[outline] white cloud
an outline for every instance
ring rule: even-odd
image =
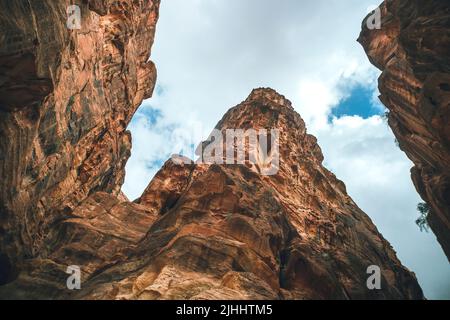
[[[319,142],[324,151],[325,161],[325,166],[336,174],[346,184],[348,192],[359,206],[370,216],[383,236],[390,241],[402,262],[415,272],[424,291],[428,298],[450,298],[450,274],[447,260],[432,233],[421,233],[415,223],[418,213],[416,207],[420,200],[409,177],[409,171],[412,165],[403,152],[396,146],[393,134],[385,122],[378,115],[367,119],[363,119],[359,117],[343,117],[339,119],[334,119],[332,124],[321,130],[317,134]]]
[[[364,119],[356,117],[344,117],[328,122],[333,107],[350,95],[352,88],[358,85],[374,89],[374,100],[367,103],[366,109],[372,105],[383,110],[377,98],[376,84],[379,71],[370,65],[362,49],[356,41],[362,20],[373,0],[285,0],[277,2],[270,0],[168,0],[162,2],[157,34],[152,56],[158,68],[158,85],[164,90],[146,103],[162,112],[155,125],[138,114],[130,126],[133,136],[132,157],[128,163],[126,181],[123,189],[130,198],[138,197],[159,167],[158,161],[165,161],[176,149],[187,149],[192,143],[196,143],[209,132],[228,109],[244,100],[253,88],[263,86],[272,87],[290,99],[307,124],[309,131],[317,136],[325,154],[326,166],[334,171],[346,184],[350,194],[364,211],[372,217],[381,232],[392,243],[403,263],[417,273],[426,294],[430,297],[450,297],[450,292],[445,292],[441,284],[450,282],[448,264],[432,235],[420,233],[414,223],[417,214],[415,208],[419,200],[409,177],[410,161],[396,147],[392,133],[379,117]],[[203,133],[192,133],[192,128],[199,128]]]

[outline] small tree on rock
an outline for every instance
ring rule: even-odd
[[[430,206],[426,203],[419,203],[417,206],[417,210],[419,211],[420,215],[420,216],[416,221],[416,223],[419,227],[421,232],[425,231],[428,232],[429,230],[429,225],[427,219],[428,216],[430,211]]]

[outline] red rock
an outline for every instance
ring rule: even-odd
[[[364,23],[359,40],[372,63],[383,71],[379,81],[380,99],[389,110],[389,123],[399,143],[400,147],[415,164],[411,171],[412,178],[417,190],[423,199],[431,208],[428,218],[429,224],[450,260],[450,107],[450,2],[435,0],[424,1],[388,0],[381,5],[382,26],[381,30],[368,30]]]
[[[126,160],[130,154],[131,139],[126,127],[142,99],[151,95],[156,77],[153,63],[147,61],[158,14],[158,1],[87,1],[84,7],[84,31],[67,31],[61,23],[65,8],[50,1],[2,3],[2,12],[11,12],[0,22],[9,35],[20,34],[23,40],[38,34],[43,37],[31,48],[26,41],[6,47],[0,56],[0,68],[9,69],[13,54],[16,64],[32,65],[22,78],[9,77],[2,88],[19,88],[1,101],[0,133],[9,139],[0,139],[1,200],[0,267],[4,270],[0,298],[107,299],[422,299],[423,295],[414,275],[401,265],[389,243],[381,236],[367,215],[361,211],[347,194],[344,183],[322,166],[323,156],[315,138],[306,132],[305,124],[286,98],[271,89],[257,89],[241,104],[229,110],[217,126],[217,130],[236,129],[279,129],[279,162],[273,175],[262,175],[264,157],[248,145],[247,152],[256,155],[256,163],[236,164],[214,164],[166,162],[140,198],[132,203],[120,192]],[[81,291],[71,291],[66,288],[66,268],[77,264],[83,273]],[[382,290],[369,290],[366,284],[367,268],[372,265],[380,266],[382,273]],[[20,86],[27,87],[30,81],[36,84],[29,96],[21,96]],[[43,24],[34,25],[29,19],[31,11]],[[268,159],[275,159],[276,146],[272,144]],[[37,77],[51,83],[50,87],[34,81]]]
[[[126,128],[135,111],[144,98],[150,97],[156,80],[155,64],[148,60],[158,14],[159,0],[119,1],[83,1],[81,30],[69,30],[66,26],[66,2],[49,0],[29,1],[1,1],[0,36],[0,137],[0,253],[19,271],[24,259],[49,256],[53,248],[47,244],[57,222],[72,218],[72,211],[94,193],[105,192],[115,196],[119,195],[125,172],[124,168],[131,150],[131,137]],[[16,273],[11,269],[6,273]]]

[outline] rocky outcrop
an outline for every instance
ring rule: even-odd
[[[448,1],[433,0],[425,1],[387,0],[380,6],[381,14],[381,29],[368,30],[365,22],[359,39],[371,62],[383,71],[379,81],[380,99],[389,110],[389,123],[402,149],[415,164],[411,172],[412,179],[420,195],[430,206],[428,222],[450,260],[450,73],[450,5]]]
[[[1,0],[0,5],[0,187],[0,230],[1,282],[7,282],[16,272],[15,268],[24,260],[51,254],[53,249],[47,242],[55,227],[61,222],[74,217],[74,210],[91,195],[97,192],[119,195],[124,176],[124,166],[130,154],[131,138],[126,128],[137,108],[144,98],[150,97],[155,83],[156,71],[154,64],[148,60],[158,14],[159,0],[90,1],[77,1],[81,14],[80,29],[67,29],[67,8],[74,1],[32,0],[7,1]]]
[[[0,55],[1,84],[0,151],[0,269],[1,273],[0,298],[107,299],[422,299],[423,295],[414,275],[401,265],[389,243],[382,237],[366,214],[362,212],[347,194],[344,183],[322,166],[323,156],[315,138],[306,132],[305,124],[286,98],[270,89],[255,89],[242,104],[230,109],[218,124],[215,132],[225,133],[227,129],[268,130],[259,140],[244,142],[244,154],[255,161],[223,164],[193,161],[178,156],[171,159],[163,166],[140,198],[131,203],[120,191],[124,173],[124,165],[130,153],[131,139],[126,127],[142,99],[151,95],[155,81],[155,67],[148,59],[158,13],[158,1],[84,1],[80,4],[83,19],[82,30],[68,30],[65,26],[65,6],[69,2],[39,1],[0,1],[2,51]],[[221,141],[211,136],[199,150],[199,159],[209,159],[206,151],[214,142],[225,146],[221,153],[215,149],[213,156],[220,161],[227,152],[238,155],[239,140]],[[81,290],[70,291],[66,286],[67,266],[79,266],[81,270]],[[381,290],[371,290],[367,285],[367,268],[375,265],[381,269]],[[272,142],[264,146],[263,137]],[[272,162],[270,175],[265,175]]]
[[[238,164],[218,164],[196,163],[180,157],[171,158],[158,173],[140,198],[133,203],[118,200],[116,196],[99,192],[92,195],[72,212],[72,218],[63,221],[55,227],[52,235],[53,251],[46,259],[35,259],[28,262],[18,279],[0,289],[0,293],[9,296],[41,297],[43,293],[52,298],[62,297],[90,299],[422,299],[422,292],[413,274],[402,266],[388,242],[382,238],[369,218],[363,213],[346,193],[345,185],[321,165],[323,157],[315,138],[307,133],[304,122],[291,106],[290,102],[271,89],[257,89],[240,105],[231,109],[217,125],[217,129],[225,133],[226,129],[278,129],[280,161],[275,175],[261,175],[261,169],[265,162]],[[83,266],[83,289],[70,296],[65,286],[66,275],[63,268],[69,265]],[[369,276],[366,272],[370,265],[379,266],[382,271],[382,290],[369,290],[366,281]],[[245,154],[253,152],[248,142]],[[273,144],[269,157],[276,151]],[[39,280],[41,287],[34,284]]]

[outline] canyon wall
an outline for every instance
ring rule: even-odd
[[[194,162],[178,156],[167,161],[138,200],[130,202],[120,191],[124,175],[124,165],[130,154],[131,138],[126,128],[142,99],[152,95],[156,74],[154,64],[148,61],[158,15],[159,1],[84,1],[80,3],[83,21],[81,30],[66,29],[66,1],[0,1],[1,46],[0,57],[0,177],[0,298],[39,299],[422,299],[423,295],[414,274],[402,266],[391,246],[377,230],[370,219],[347,194],[344,183],[322,166],[323,156],[315,138],[307,133],[304,122],[287,99],[271,89],[255,89],[244,102],[228,111],[215,128],[220,132],[230,129],[278,129],[278,148],[270,143],[267,158],[261,154],[261,140],[254,146],[249,141],[244,150],[257,160],[243,164],[213,164]],[[68,265],[81,268],[81,289],[72,291],[66,287]],[[381,271],[381,290],[372,290],[367,286],[368,266],[378,266]],[[273,175],[263,175],[267,162],[280,156]],[[201,143],[200,158],[205,158],[204,150],[214,141],[210,140]],[[239,142],[233,140],[231,153]]]
[[[401,0],[387,0],[380,6],[381,14],[381,28],[370,30],[365,22],[359,40],[372,63],[383,71],[379,81],[380,99],[389,110],[388,121],[399,143],[400,147],[414,163],[411,174],[415,187],[423,199],[429,206],[428,222],[449,259],[450,259],[450,2],[438,0],[417,1]]]
[[[0,224],[1,282],[7,281],[15,272],[11,267],[27,259],[47,254],[51,246],[47,242],[55,224],[72,216],[72,211],[92,193],[102,191],[115,195],[119,195],[125,172],[124,168],[131,151],[131,137],[126,128],[137,108],[144,98],[150,97],[156,80],[155,64],[148,60],[158,14],[159,0],[121,1],[80,1],[81,29],[70,30],[67,26],[67,8],[72,1],[36,0],[1,1],[0,6],[0,177]]]

